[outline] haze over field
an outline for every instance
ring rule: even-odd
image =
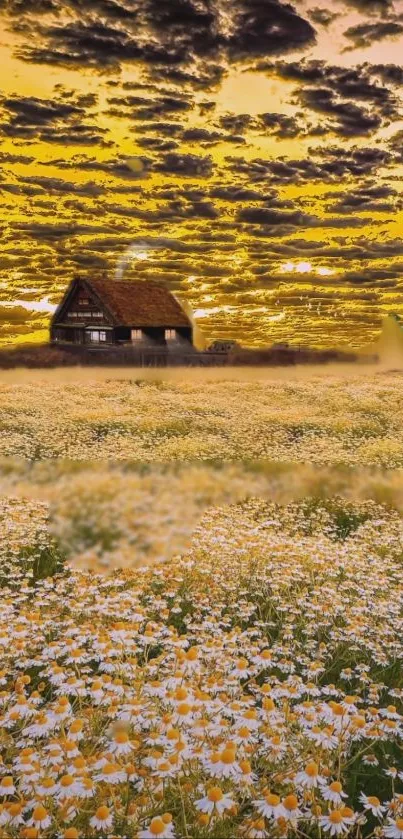
[[[0,343],[45,340],[49,316],[72,274],[106,271],[112,279],[126,253],[125,276],[161,278],[191,306],[208,339],[227,335],[253,347],[283,340],[318,346],[366,346],[376,339],[385,313],[402,310],[402,85],[403,3],[397,0],[297,0],[291,6],[278,0],[54,0],[1,0],[2,36],[0,49],[3,73],[0,103],[1,223],[3,235],[0,293]]]

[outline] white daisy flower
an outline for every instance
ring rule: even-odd
[[[31,819],[27,822],[28,826],[32,826],[37,828],[39,830],[46,830],[51,824],[52,820],[44,806],[39,804],[34,808]]]
[[[102,804],[97,810],[94,816],[90,820],[90,825],[95,829],[103,832],[110,829],[113,824],[113,815],[108,807]]]
[[[403,839],[403,819],[402,817],[394,819],[388,818],[388,825],[383,828],[383,835],[389,839]]]
[[[143,830],[138,833],[138,839],[173,839],[174,835],[174,829],[172,823],[172,816],[168,813],[160,817],[156,817],[152,819],[147,829]]]
[[[333,805],[338,806],[343,804],[343,798],[347,798],[347,794],[343,791],[341,783],[338,781],[332,781],[328,786],[324,785],[320,789],[322,797],[325,801],[330,801]]]
[[[319,769],[318,764],[314,761],[309,761],[306,765],[304,770],[297,773],[294,779],[295,785],[308,789],[316,788],[320,784],[325,783],[325,779],[319,775]]]
[[[104,781],[111,784],[115,784],[124,783],[127,778],[126,772],[116,765],[111,763],[106,763],[100,772],[95,776],[95,780],[100,781]]]
[[[288,821],[295,821],[302,816],[302,813],[298,806],[298,801],[297,796],[291,793],[283,798],[281,802],[280,809],[280,815]]]
[[[348,832],[354,821],[354,813],[348,808],[343,808],[341,809],[334,809],[326,816],[320,817],[319,822],[324,831],[330,834],[330,836],[337,836]]]
[[[130,754],[130,752],[134,749],[130,742],[129,735],[124,731],[118,731],[112,741],[108,743],[108,750],[113,754],[117,756]]]
[[[12,776],[4,776],[0,781],[0,795],[6,796],[15,794],[16,790]]]
[[[377,818],[382,818],[384,813],[386,809],[381,803],[379,799],[375,796],[368,796],[362,792],[359,797],[360,802],[364,805],[364,810],[370,810],[373,815]]]
[[[281,800],[279,795],[268,792],[263,799],[259,799],[252,802],[260,814],[269,819],[277,819],[281,814]]]
[[[196,801],[195,802],[195,807],[199,810],[210,815],[214,812],[221,816],[227,809],[232,809],[234,802],[230,795],[223,793],[220,787],[216,786],[210,788],[207,792],[206,796]]]

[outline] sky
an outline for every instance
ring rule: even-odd
[[[369,347],[379,334],[384,316],[391,311],[403,314],[403,0],[297,0],[290,4],[277,0],[0,0],[0,226],[2,237],[0,284],[0,345],[46,341],[49,319],[73,275],[160,280],[192,309],[206,340],[232,338],[251,348],[278,342],[317,347]]]

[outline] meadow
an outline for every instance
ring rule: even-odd
[[[388,468],[403,466],[403,406],[402,373],[345,364],[346,369],[299,369],[285,368],[269,371],[205,370],[185,371],[111,371],[71,370],[67,379],[64,371],[29,371],[19,377],[15,371],[3,372],[0,381],[0,457],[19,457],[30,460],[63,459],[86,461],[135,461],[143,463],[206,461],[286,461],[323,464],[376,465]]]
[[[403,839],[403,398],[401,373],[363,367],[359,370],[219,371],[193,375],[149,372],[74,371],[63,380],[57,372],[3,375],[0,384],[0,647],[0,839],[127,837],[135,839],[256,839],[345,837]]]

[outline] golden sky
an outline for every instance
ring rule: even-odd
[[[377,337],[384,314],[393,311],[403,314],[403,66],[403,0],[303,0],[290,3],[271,0],[0,0],[1,97],[0,102],[0,222],[2,233],[0,292],[0,344],[46,340],[49,317],[72,276],[90,274],[159,279],[191,306],[207,340],[230,336],[251,347],[280,341],[313,346],[366,346]]]

